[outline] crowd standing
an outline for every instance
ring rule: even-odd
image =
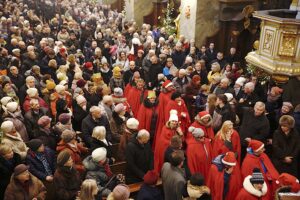
[[[109,200],[126,200],[130,198],[130,184],[143,182],[135,199],[142,200],[179,200],[186,199],[209,200],[272,200],[280,197],[278,193],[299,193],[300,159],[300,98],[299,94],[300,78],[291,78],[287,84],[279,86],[271,80],[262,85],[257,75],[248,73],[236,48],[232,47],[229,52],[217,51],[213,43],[197,47],[194,40],[188,40],[183,36],[168,35],[165,28],[144,24],[140,27],[133,21],[126,21],[124,14],[111,9],[109,5],[76,0],[60,1],[7,0],[0,3],[0,92],[1,114],[0,175],[0,199],[9,200],[28,199],[32,200],[55,199],[74,200],[98,200],[105,196]],[[126,169],[120,173],[114,173],[111,166],[126,162]],[[115,153],[112,146],[118,147]]]

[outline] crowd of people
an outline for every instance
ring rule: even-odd
[[[233,46],[229,52],[216,51],[214,43],[197,47],[194,40],[188,40],[183,36],[168,35],[165,28],[144,24],[140,27],[133,21],[126,21],[124,14],[111,9],[109,5],[77,0],[59,2],[24,0],[7,0],[0,3],[0,100],[1,104],[0,185],[0,199],[9,200],[27,199],[32,200],[54,199],[59,200],[98,200],[105,196],[108,200],[126,200],[130,198],[130,184],[143,183],[136,196],[136,200],[253,200],[267,200],[280,199],[280,193],[289,193],[300,196],[300,163],[300,97],[297,89],[300,85],[300,78],[292,78],[281,87],[271,80],[262,85],[256,75],[248,73],[246,67],[241,65],[242,58]],[[120,173],[115,173],[111,167],[126,162],[126,169]],[[119,150],[113,151],[113,147],[117,146]]]

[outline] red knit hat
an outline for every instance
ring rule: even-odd
[[[77,87],[81,88],[85,86],[86,82],[84,79],[79,79],[76,83]]]
[[[194,75],[192,78],[192,82],[195,83],[196,83],[201,80],[201,77],[198,75]]]
[[[210,118],[210,116],[209,112],[205,111],[202,111],[198,113],[198,117],[199,115],[200,119],[204,119],[202,118],[209,116]]]
[[[235,155],[235,153],[233,152],[227,152],[223,158],[222,161],[223,164],[231,166],[235,166],[237,161]]]
[[[159,177],[157,173],[153,170],[148,171],[144,176],[143,179],[144,179],[144,183],[148,185],[156,185],[157,182]]]
[[[170,80],[166,80],[162,85],[163,88],[166,88],[173,85],[173,84]]]
[[[251,140],[249,143],[248,147],[250,147],[254,152],[258,152],[259,151],[263,148],[264,148],[264,143],[260,142],[262,141],[255,140]]]
[[[292,192],[296,192],[300,191],[300,186],[299,182],[297,178],[287,173],[283,173],[277,178],[279,179],[275,182],[281,186],[291,186]]]
[[[86,67],[84,68],[88,68],[86,69],[91,68],[93,67],[93,66],[92,62],[86,62],[84,66]]]

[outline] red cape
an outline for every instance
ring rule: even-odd
[[[204,132],[204,136],[212,141],[213,141],[215,136],[214,133],[212,126],[209,126],[207,127],[201,124],[195,120],[191,125],[192,126],[196,128],[201,128]],[[192,137],[192,134],[189,132],[188,131],[187,138]]]
[[[210,189],[213,200],[223,200],[224,180],[224,170],[220,171],[218,169],[216,165],[212,164],[208,174],[207,185]],[[239,167],[237,166],[236,165],[230,177],[229,186],[229,190],[226,196],[225,200],[234,200],[242,186],[242,182]]]
[[[170,144],[170,141],[173,135],[174,136],[176,134],[176,130],[173,130],[168,127],[165,125],[162,129],[160,136],[161,137],[157,140],[159,141],[155,147],[154,154],[154,170],[158,173],[160,173],[160,171],[164,162],[164,155],[167,148]]]
[[[124,95],[127,99],[130,92],[133,87],[130,83],[128,83],[125,88],[124,91]]]
[[[240,139],[239,135],[236,130],[234,130],[232,135],[231,136],[231,140],[233,148],[232,150],[225,146],[224,141],[220,136],[216,136],[213,142],[212,158],[214,159],[216,157],[221,154],[224,154],[230,151],[237,153],[238,157],[238,162],[240,166],[241,147],[240,140]]]
[[[243,179],[247,176],[252,174],[254,168],[259,168],[262,173],[263,173],[265,181],[266,181],[268,189],[267,195],[266,196],[271,200],[273,195],[274,195],[276,186],[276,180],[278,179],[279,175],[279,174],[273,165],[271,161],[268,156],[264,153],[262,153],[259,157],[249,153],[248,152],[242,164],[242,177]],[[263,162],[267,170],[267,172],[265,173],[262,166],[261,161]],[[267,180],[271,180],[273,182],[271,182]]]
[[[140,90],[135,87],[133,87],[130,91],[128,95],[128,96],[127,100],[130,106],[135,118],[137,118],[137,115],[140,107],[142,103],[147,96],[147,90]],[[143,94],[143,98],[142,96]]]
[[[261,197],[257,197],[249,193],[243,188],[242,188],[235,199],[236,200],[267,200],[266,196]]]
[[[170,111],[173,110],[177,110],[177,114],[179,119],[181,130],[182,128],[183,133],[185,133],[186,134],[188,129],[190,125],[190,118],[189,113],[185,104],[183,100],[181,100],[181,105],[178,105],[177,101],[171,100],[167,106],[164,115],[165,113],[165,121],[168,121],[170,116]],[[181,115],[184,114],[185,114],[185,117]]]
[[[158,107],[156,106],[153,108],[149,108],[142,104],[139,109],[139,111],[137,115],[137,119],[139,122],[139,130],[144,129],[145,129],[150,132],[151,122],[151,120],[153,115],[154,109],[157,114],[158,114]],[[156,122],[156,126],[157,128],[157,124]]]
[[[186,151],[187,157],[187,163],[190,170],[191,174],[200,173],[204,176],[205,180],[206,180],[211,164],[212,157],[211,156],[212,148],[211,150],[211,145],[209,140],[205,138],[204,142],[197,141],[194,137],[192,137],[187,140],[186,139],[187,147]],[[206,150],[205,152],[204,146],[205,145]]]

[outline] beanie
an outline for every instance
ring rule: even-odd
[[[147,98],[150,98],[148,99],[152,98],[156,98],[156,94],[155,91],[149,90],[148,93]]]
[[[230,93],[226,93],[224,94],[227,98],[228,103],[229,102],[233,100],[233,95]]]
[[[11,101],[13,100],[12,97],[6,96],[2,98],[1,97],[1,101],[0,99],[2,105],[5,106]]]
[[[46,86],[47,90],[53,90],[56,86],[55,82],[48,80],[46,82]]]
[[[169,121],[178,121],[179,119],[177,114],[177,110],[170,110],[170,114]]]
[[[243,86],[246,80],[244,77],[240,77],[236,80],[235,84],[242,86]]]
[[[264,183],[264,179],[263,175],[258,168],[254,168],[253,171],[252,175],[250,179],[250,182],[253,184],[262,184]]]
[[[64,150],[60,152],[57,157],[57,165],[60,166],[64,166],[65,163],[69,160],[71,156],[68,150]]]
[[[31,98],[35,96],[36,96],[36,95],[38,92],[39,91],[35,88],[29,88],[29,90],[28,88],[26,92],[27,94],[30,98]]]
[[[37,122],[39,126],[44,127],[50,123],[52,119],[50,117],[46,116],[42,116],[38,121],[39,122]]]
[[[63,113],[59,115],[59,122],[61,122],[63,124],[68,124],[69,123],[71,119],[71,115],[67,113]]]
[[[42,144],[43,144],[41,140],[39,139],[33,139],[29,141],[25,144],[33,151],[37,151]]]
[[[76,83],[77,87],[80,87],[81,88],[85,86],[86,85],[86,81],[83,79],[79,79]]]
[[[119,97],[123,97],[123,92],[122,88],[116,87],[118,88],[114,88],[114,96]]]
[[[17,110],[18,106],[18,103],[16,102],[9,102],[6,106],[7,110],[12,113],[13,113]]]
[[[1,129],[4,133],[8,133],[8,132],[12,131],[12,130],[14,126],[13,122],[11,121],[4,121],[1,125]]]
[[[235,166],[237,161],[236,160],[235,153],[233,152],[227,152],[224,157],[223,156],[222,162],[224,165],[233,166]]]
[[[75,137],[75,133],[72,131],[67,129],[63,131],[61,135],[61,139],[66,143],[68,143],[74,139]]]
[[[195,83],[196,83],[201,80],[200,76],[198,75],[194,75],[192,78],[192,82]]]
[[[93,160],[93,161],[97,162],[104,161],[106,160],[107,150],[103,147],[102,147],[95,149],[92,153],[91,155]]]
[[[121,114],[121,112],[126,110],[125,105],[124,107],[123,103],[120,103],[116,105],[114,109],[115,112],[119,114],[120,112]]]
[[[113,190],[113,196],[114,200],[126,200],[128,199],[130,195],[130,191],[128,186],[124,184],[120,184],[116,186]]]
[[[137,130],[139,125],[139,121],[137,119],[133,118],[129,118],[126,123],[126,125],[129,129],[136,130]]]
[[[254,152],[258,152],[259,151],[263,148],[264,148],[264,143],[260,142],[262,141],[254,140],[252,139],[249,143],[248,147],[250,147]]]
[[[191,125],[188,129],[188,131],[192,133],[192,135],[196,138],[200,138],[204,136],[204,131],[200,128],[196,128],[192,126]]]
[[[65,86],[61,85],[56,85],[55,90],[57,93],[61,93],[61,92],[65,91]]]
[[[84,67],[88,69],[93,67],[93,66],[92,62],[86,62],[84,66],[86,66]]]
[[[144,176],[143,179],[145,184],[150,185],[156,185],[156,184],[158,180],[159,176],[154,170],[152,170],[148,171]]]
[[[24,164],[21,164],[17,165],[14,169],[14,177],[15,177],[21,174],[29,169],[29,167]]]

